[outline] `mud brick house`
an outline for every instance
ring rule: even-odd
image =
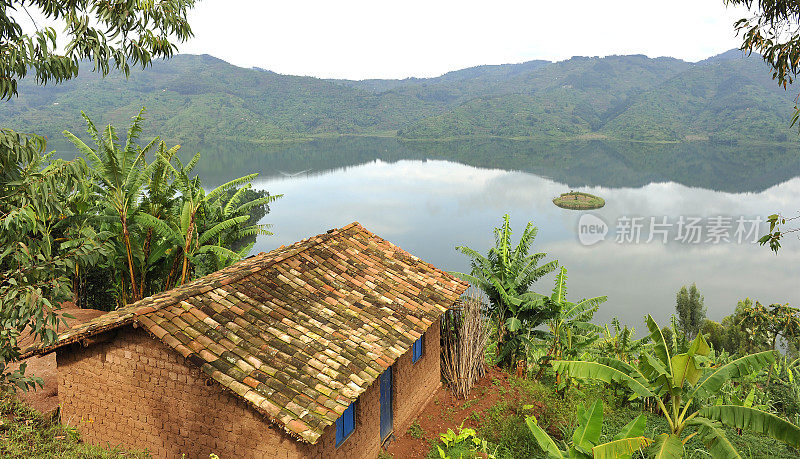
[[[214,274],[106,314],[67,331],[52,345],[28,350],[27,355],[56,353],[62,422],[77,427],[85,441],[100,445],[122,445],[129,448],[147,449],[156,457],[207,458],[210,452],[225,458],[374,458],[393,431],[404,431],[440,385],[439,322],[443,312],[457,301],[467,285],[354,224],[243,260]]]

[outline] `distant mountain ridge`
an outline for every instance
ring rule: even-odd
[[[651,141],[674,141],[692,139],[771,142],[793,140],[797,135],[789,126],[795,93],[777,86],[759,55],[745,57],[741,51],[732,50],[696,63],[666,57],[652,58],[640,55],[597,57],[575,57],[561,62],[533,61],[516,64],[487,65],[452,71],[435,78],[377,79],[354,81],[283,75],[260,68],[244,69],[207,55],[178,55],[144,70],[133,70],[128,80],[115,73],[105,78],[86,70],[77,78],[59,85],[38,86],[32,81],[19,82],[20,96],[0,105],[0,125],[59,138],[64,129],[80,134],[84,131],[81,109],[100,124],[114,123],[122,130],[140,107],[147,106],[149,131],[178,143],[230,139],[260,142],[342,134],[396,136],[407,139],[436,139],[493,137],[558,139],[599,138]]]

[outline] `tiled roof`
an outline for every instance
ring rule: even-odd
[[[367,231],[356,222],[341,228],[241,261],[221,271],[106,314],[63,333],[55,344],[28,350],[25,355],[49,353],[56,348],[126,324],[138,324],[200,368],[204,373],[241,397],[297,439],[312,444],[371,383],[418,339],[464,291],[468,285]]]

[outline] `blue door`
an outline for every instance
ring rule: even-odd
[[[385,441],[392,433],[393,429],[393,424],[392,401],[393,397],[392,392],[392,367],[389,367],[380,377],[380,436],[381,442]]]

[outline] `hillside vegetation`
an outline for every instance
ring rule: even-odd
[[[144,70],[133,71],[128,80],[117,74],[105,78],[86,70],[77,78],[57,86],[37,87],[34,81],[21,81],[19,95],[0,108],[0,123],[21,131],[46,133],[50,138],[60,138],[63,128],[78,133],[84,129],[79,110],[104,123],[125,124],[132,113],[145,105],[151,125],[166,139],[181,142],[234,139],[259,142],[341,134],[398,136],[409,139],[438,139],[472,137],[538,138],[551,139],[599,138],[654,141],[692,139],[772,142],[792,139],[789,121],[795,91],[786,91],[774,84],[759,56],[745,58],[736,50],[696,63],[637,55],[599,58],[575,57],[562,62],[532,61],[520,64],[490,65],[454,71],[435,78],[420,79],[347,81],[283,75],[260,69],[242,69],[210,56],[180,55]]]

